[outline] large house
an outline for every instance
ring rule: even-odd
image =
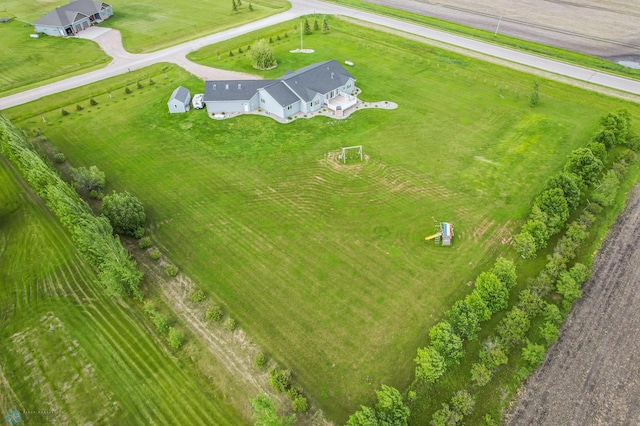
[[[113,15],[112,7],[108,4],[100,1],[84,0],[71,1],[65,5],[58,7],[41,18],[34,23],[36,33],[42,33],[53,36],[73,36],[92,25],[103,21]]]
[[[310,113],[323,108],[329,108],[335,110],[339,115],[344,110],[356,104],[356,98],[352,96],[355,89],[355,78],[335,60],[317,63],[293,72],[288,72],[281,78],[274,80],[230,80],[206,81],[203,100],[209,114],[237,112],[248,112],[260,109],[281,118],[286,118],[298,113]]]

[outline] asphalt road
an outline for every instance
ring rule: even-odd
[[[402,31],[466,49],[574,79],[591,83],[634,94],[640,95],[640,82],[603,73],[474,40],[390,18],[331,4],[324,3],[318,0],[291,0],[292,8],[285,12],[270,17],[152,53],[135,55],[127,53],[119,55],[105,68],[63,80],[44,86],[9,96],[0,99],[0,110],[36,100],[40,98],[139,69],[159,62],[184,63],[184,57],[190,52],[212,44],[298,17],[302,15],[314,13],[342,15]]]

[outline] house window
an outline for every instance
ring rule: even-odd
[[[265,102],[266,104],[265,99],[262,98],[261,97],[260,102],[264,104]]]
[[[287,106],[287,110],[291,110],[292,109],[292,105],[288,105],[290,106]]]

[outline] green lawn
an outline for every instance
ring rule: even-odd
[[[68,235],[38,198],[27,189],[4,158],[0,156],[0,348],[0,410],[4,416],[11,409],[19,410],[25,424],[222,424],[237,425],[242,421],[189,366],[183,364],[165,350],[139,311],[126,304],[104,296],[96,281],[96,275],[77,253]]]
[[[507,243],[547,176],[558,170],[571,150],[589,141],[602,114],[624,106],[637,116],[638,106],[550,81],[540,81],[541,103],[533,109],[527,104],[534,77],[332,19],[330,34],[317,33],[305,38],[305,46],[317,50],[313,55],[288,54],[299,42],[293,31],[296,21],[192,54],[204,63],[223,68],[251,70],[244,54],[216,56],[218,51],[236,50],[262,37],[272,37],[279,67],[263,75],[270,78],[314,62],[330,59],[354,61],[353,73],[367,101],[389,100],[400,104],[395,111],[362,110],[342,122],[320,117],[281,124],[264,117],[249,116],[223,121],[210,120],[202,110],[182,115],[168,115],[166,100],[179,83],[198,93],[203,83],[172,65],[160,72],[160,66],[122,77],[40,101],[37,113],[31,105],[8,110],[7,115],[26,128],[37,127],[77,165],[96,165],[106,171],[110,189],[128,189],[145,203],[154,242],[188,275],[208,291],[271,356],[293,371],[296,380],[333,421],[341,422],[361,404],[373,402],[375,389],[381,382],[404,390],[413,379],[415,350],[427,342],[427,330],[455,300],[471,290],[468,283],[499,254],[513,255]],[[341,146],[364,144],[367,164],[339,167],[327,156]],[[453,221],[457,237],[450,249],[423,242],[433,231],[434,220]],[[135,90],[136,79],[145,83],[150,75],[156,84]],[[134,93],[124,95],[126,78]],[[88,106],[91,96],[100,103],[96,108]],[[61,106],[72,114],[61,117]],[[86,108],[76,113],[77,102]]]
[[[262,0],[251,2],[253,11],[249,11],[249,1],[245,0],[237,12],[233,12],[231,0],[203,0],[187,2],[178,2],[171,0],[145,0],[134,2],[123,0],[116,0],[109,3],[113,6],[114,16],[101,25],[117,29],[122,33],[125,49],[133,53],[148,52],[177,44],[263,18],[287,10],[291,5],[285,0]]]
[[[0,96],[5,96],[74,75],[104,66],[111,60],[96,44],[90,41],[78,39],[63,39],[55,37],[42,36],[37,39],[29,38],[33,31],[33,27],[17,21],[0,24],[0,55],[2,59],[0,63]]]

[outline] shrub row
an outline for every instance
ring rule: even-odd
[[[560,232],[571,214],[579,204],[586,190],[594,186],[599,179],[607,159],[607,151],[617,145],[640,143],[630,132],[631,117],[627,110],[620,110],[603,116],[600,120],[600,128],[587,147],[575,149],[569,156],[562,172],[550,178],[547,182],[544,190],[534,201],[529,218],[520,232],[514,239],[515,248],[523,258],[533,258],[539,250],[546,247],[550,237]],[[604,181],[600,186],[601,190],[594,193],[595,200],[603,205],[612,202],[619,183],[619,176],[613,171],[606,175]]]
[[[161,334],[167,333],[167,339],[170,346],[174,349],[179,349],[183,344],[185,335],[174,327],[170,325],[169,321],[166,316],[156,310],[154,306],[149,302],[145,302],[143,308],[146,313],[150,316],[156,327],[157,331]]]
[[[528,287],[520,292],[518,301],[496,327],[494,333],[484,341],[478,355],[478,361],[472,364],[470,372],[470,381],[477,389],[487,385],[500,367],[508,363],[509,355],[516,346],[523,345],[520,352],[522,367],[513,373],[520,382],[527,378],[543,361],[548,347],[557,340],[560,326],[571,308],[573,302],[580,297],[582,284],[589,278],[590,270],[584,265],[576,262],[571,268],[567,267],[577,256],[579,250],[589,236],[589,231],[602,207],[594,203],[589,205],[577,219],[568,226],[566,232],[558,242],[542,271],[533,279],[529,280]],[[473,410],[473,404],[466,413],[460,408],[460,397],[464,394],[464,401],[475,401],[476,397],[465,390],[458,390],[449,404],[445,403],[442,408],[433,414],[431,425],[455,425],[460,424],[464,416]],[[612,167],[618,180],[622,180],[628,165],[637,158],[633,152],[624,151]],[[530,333],[531,324],[538,315],[542,321],[536,333],[541,339],[540,343],[530,341],[526,336]],[[562,312],[555,303],[545,302],[544,298],[554,291],[562,297]],[[497,424],[488,413],[483,419],[485,424]]]
[[[6,117],[0,115],[0,150],[14,165],[18,169],[34,191],[45,200],[48,207],[57,215],[61,222],[70,232],[77,247],[90,264],[98,270],[100,282],[108,295],[118,296],[131,295],[140,301],[143,296],[139,286],[143,273],[136,268],[136,264],[117,238],[113,236],[111,226],[107,218],[94,216],[90,208],[67,183],[65,183],[55,171],[39,157],[27,140],[23,132],[12,124]]]
[[[474,291],[465,298],[455,303],[453,307],[445,313],[447,320],[442,321],[432,327],[429,332],[431,344],[426,347],[418,349],[416,360],[416,378],[427,383],[435,383],[446,371],[450,366],[458,364],[463,354],[463,339],[476,340],[481,323],[490,319],[495,313],[505,309],[508,304],[510,290],[516,283],[517,278],[514,263],[503,258],[498,258],[493,268],[489,271],[483,272],[477,277]]]
[[[269,381],[273,388],[278,392],[285,392],[292,402],[292,409],[297,412],[306,412],[308,409],[308,405],[307,398],[304,396],[301,388],[292,386],[291,379],[292,381],[292,374],[290,369],[283,370],[276,366],[269,371]],[[254,361],[256,364],[262,362],[257,357]],[[264,361],[266,364],[266,355]]]

